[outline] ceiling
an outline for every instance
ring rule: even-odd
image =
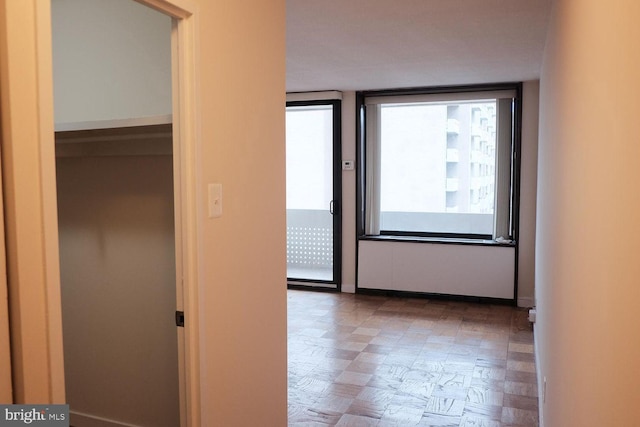
[[[516,81],[524,81],[539,78],[549,16],[552,0],[287,0],[287,70],[286,83],[288,92],[327,90],[358,90]]]

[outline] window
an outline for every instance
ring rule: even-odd
[[[501,85],[461,90],[455,88],[450,92],[424,90],[420,91],[360,92],[361,168],[365,171],[360,180],[362,206],[361,233],[368,236],[385,235],[402,235],[449,238],[513,239],[517,169],[513,163],[519,139],[516,127],[520,85]]]

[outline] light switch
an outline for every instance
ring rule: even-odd
[[[209,218],[216,218],[222,216],[222,184],[216,183],[208,183],[208,212]]]

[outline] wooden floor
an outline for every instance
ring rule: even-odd
[[[420,299],[393,298],[290,290],[288,294],[289,348],[289,426],[454,426],[459,427],[538,426],[537,391],[533,349],[533,336],[526,310],[511,307]]]

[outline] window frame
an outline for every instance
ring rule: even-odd
[[[356,187],[356,240],[404,241],[438,243],[483,244],[488,245],[505,244],[516,247],[519,228],[520,166],[522,116],[522,82],[488,84],[392,89],[360,91],[356,93],[356,162],[357,166]],[[390,97],[420,95],[455,94],[503,91],[510,90],[515,92],[513,112],[512,140],[510,170],[509,234],[507,243],[494,241],[492,235],[436,232],[418,232],[381,230],[379,235],[373,235],[365,233],[367,168],[366,161],[366,99],[373,97]]]

